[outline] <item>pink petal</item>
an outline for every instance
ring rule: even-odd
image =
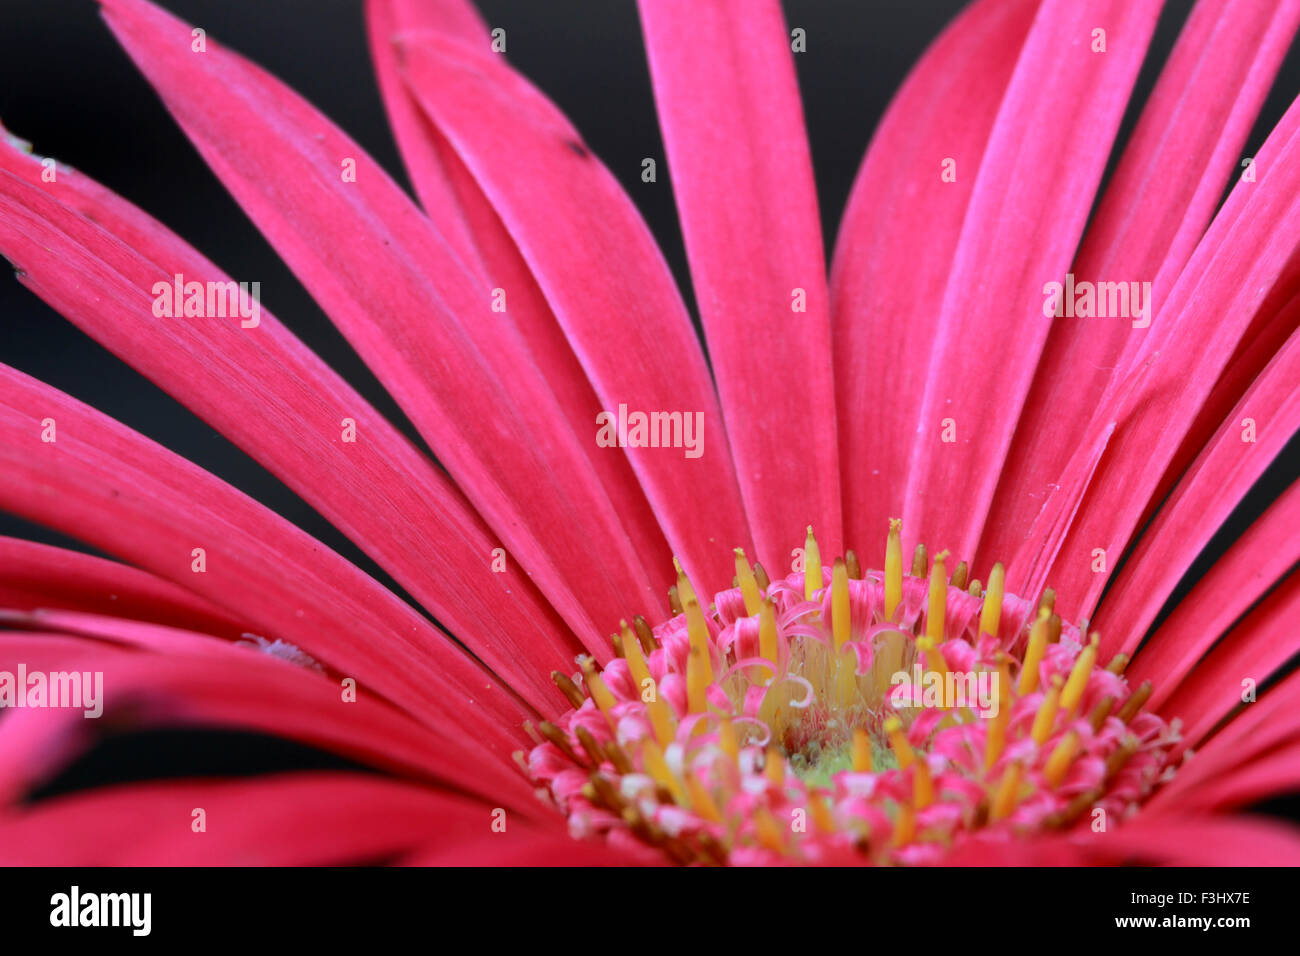
[[[1091,571],[1093,549],[1102,548],[1113,562],[1127,547],[1169,464],[1239,342],[1275,303],[1280,292],[1300,281],[1300,199],[1300,103],[1294,103],[1257,155],[1258,182],[1238,183],[1178,281],[1126,371],[1117,376],[1082,440],[1106,427],[1115,429],[1106,456],[1092,481],[1077,521],[1062,523],[1054,520],[1053,511],[1079,505],[1058,495],[1046,504],[1038,521],[1056,528],[1047,542],[1035,539],[1012,563],[1016,583],[1031,593],[1049,579],[1063,599],[1057,611],[1071,617],[1092,611],[1106,578]]]
[[[607,655],[602,637],[619,618],[633,612],[655,616],[664,605],[587,458],[597,426],[581,438],[564,425],[554,395],[511,326],[493,320],[491,291],[455,254],[427,220],[374,162],[306,102],[262,71],[209,40],[204,54],[190,52],[190,27],[141,0],[103,0],[108,23],[206,160],[409,416],[470,501],[579,637],[596,653]],[[355,159],[355,182],[344,181],[342,163]]]
[[[1067,0],[1047,0],[1041,6],[1012,77],[980,167],[946,290],[910,463],[903,524],[913,538],[952,548],[958,556],[973,556],[1050,324],[1042,312],[1044,282],[1062,279],[1069,268],[1159,12],[1160,3],[1111,0],[1083,5]],[[1093,30],[1106,30],[1106,52],[1092,52]],[[945,441],[945,421],[957,432]]]
[[[0,536],[0,608],[17,609],[55,608],[112,615],[234,638],[245,629],[235,617],[191,592],[132,567],[82,553],[20,539]]]
[[[152,318],[155,282],[170,286],[178,273],[188,281],[229,283],[230,279],[152,219],[71,170],[61,170],[58,182],[39,187],[40,161],[12,150],[0,150],[0,249],[20,270],[25,284],[88,333],[163,387],[263,464],[352,539],[480,657],[539,708],[560,700],[547,675],[554,669],[567,670],[580,647],[516,563],[506,559],[502,573],[491,557],[500,544],[454,486],[389,423],[265,311],[254,329],[242,328],[239,319]],[[353,421],[358,441],[342,442],[344,419]],[[16,171],[34,185],[21,183],[4,170]]]
[[[1160,707],[1230,626],[1242,616],[1300,560],[1300,537],[1294,532],[1300,521],[1300,483],[1292,484],[1210,569],[1138,651],[1128,672],[1132,681],[1153,680],[1152,707]],[[1121,646],[1131,655],[1146,627],[1136,623],[1131,633],[1122,612],[1103,612],[1102,634],[1131,635]],[[1165,556],[1176,568],[1184,568],[1189,559],[1185,556]],[[1151,609],[1140,605],[1133,612],[1145,620]],[[1116,639],[1106,640],[1108,654],[1117,645]],[[1152,576],[1165,577],[1157,567]],[[1158,610],[1163,599],[1151,603]]]
[[[1237,169],[1241,149],[1300,22],[1300,3],[1267,4],[1202,0],[1188,19],[1090,225],[1072,271],[1080,281],[1151,282],[1152,315],[1165,300],[1214,213],[1230,174]],[[1053,324],[1014,440],[979,548],[988,560],[1014,556],[1076,447],[1075,436],[1088,422],[1122,355],[1149,333],[1124,318],[1058,318]],[[1222,413],[1209,424],[1209,435],[1222,419]]]
[[[1300,332],[1296,332],[1219,428],[1216,435],[1190,467],[1148,527],[1109,590],[1095,620],[1108,648],[1131,654],[1190,565],[1300,427]],[[1258,578],[1261,563],[1271,563],[1278,550],[1300,560],[1300,540],[1293,538],[1253,552],[1239,573],[1244,575],[1252,565]],[[1284,527],[1296,517],[1276,503],[1269,521]],[[1257,423],[1256,442],[1243,442],[1243,421],[1248,418]],[[1291,496],[1300,504],[1300,493]]]
[[[529,712],[509,691],[430,623],[365,574],[314,539],[213,476],[61,392],[0,365],[0,508],[71,535],[196,593],[245,620],[250,631],[289,642],[356,681],[358,694],[376,693],[433,726],[475,735],[503,761],[523,740],[518,728]],[[204,549],[205,571],[196,573],[194,549]],[[41,441],[53,426],[56,441]]]
[[[843,485],[846,542],[859,549],[881,541],[889,518],[902,515],[908,463],[926,384],[925,377],[954,253],[981,160],[1019,51],[1033,18],[1038,0],[981,0],[970,5],[936,40],[895,96],[863,160],[841,224],[832,265],[830,291],[841,455],[846,479]],[[956,161],[957,181],[941,181],[941,163],[947,158]]]
[[[778,0],[733,0],[704,4],[687,0],[641,0],[639,5],[659,115],[696,294],[746,510],[760,559],[770,567],[785,567],[790,548],[803,541],[806,525],[815,526],[820,546],[831,556],[842,554],[839,467],[825,272],[817,199],[789,37]],[[682,42],[687,35],[709,38],[707,42]]]
[[[1296,672],[1264,692],[1180,766],[1173,780],[1159,791],[1144,807],[1144,812],[1225,809],[1300,790],[1300,730],[1290,718],[1300,704],[1300,672]]]
[[[14,709],[0,727],[0,799],[10,800],[44,781],[59,767],[93,744],[101,731],[116,733],[152,728],[200,727],[235,728],[283,737],[396,774],[458,788],[551,823],[559,818],[539,804],[523,775],[503,762],[485,759],[472,740],[458,734],[432,732],[371,695],[359,694],[355,702],[343,703],[337,681],[324,674],[282,661],[254,648],[233,645],[189,632],[130,621],[64,612],[44,615],[31,622],[55,633],[0,633],[0,660],[10,673],[22,661],[29,672],[75,671],[103,673],[103,716],[87,721],[82,708]],[[128,641],[132,650],[103,641]],[[98,640],[75,638],[73,632]]]
[[[1200,816],[1169,817],[1140,815],[1137,819],[1101,833],[1085,832],[1075,837],[1075,841],[1094,863],[1185,866],[1300,866],[1300,831],[1294,827],[1257,818]]]
[[[383,862],[435,841],[464,842],[491,831],[494,806],[402,782],[358,774],[314,772],[276,775],[236,781],[199,779],[119,786],[45,801],[25,809],[0,815],[0,842],[10,865],[140,866],[211,865],[299,866]],[[507,814],[502,842],[526,847],[538,832]],[[205,811],[205,832],[192,831],[196,807]]]
[[[1193,748],[1229,711],[1243,703],[1243,694],[1248,686],[1262,686],[1269,677],[1300,649],[1295,623],[1300,610],[1300,574],[1293,573],[1285,579],[1205,656],[1160,707],[1162,715],[1183,717],[1185,739]]]
[[[475,270],[487,287],[508,290],[508,311],[494,316],[495,321],[512,324],[527,346],[532,361],[551,386],[561,410],[578,437],[644,565],[665,589],[671,576],[670,555],[664,536],[625,454],[595,445],[591,438],[600,403],[533,276],[495,210],[445,138],[428,122],[403,80],[394,37],[444,30],[472,42],[488,43],[487,30],[469,4],[431,4],[418,0],[367,0],[366,13],[371,48],[382,97],[415,189],[426,212],[467,267]]]
[[[581,143],[576,132],[548,101],[485,46],[467,44],[453,36],[424,34],[400,40],[408,84],[428,117],[452,145],[496,209],[530,267],[605,409],[647,413],[680,411],[703,417],[701,457],[688,459],[679,448],[631,448],[627,454],[670,543],[703,593],[719,590],[729,582],[734,570],[728,548],[749,543],[725,430],[697,338],[659,250],[625,193]]]

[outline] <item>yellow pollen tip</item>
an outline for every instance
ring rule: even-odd
[[[823,574],[820,553],[811,525],[808,525],[805,544],[804,565],[805,598],[809,601],[813,600],[814,593],[823,587]]]
[[[1005,584],[1005,569],[1001,563],[996,563],[991,571],[980,618],[980,633],[996,637],[999,629]]]
[[[736,573],[739,585],[748,615],[752,616],[758,613],[762,603],[762,594],[752,568],[742,548],[736,548],[735,553],[735,561]]]

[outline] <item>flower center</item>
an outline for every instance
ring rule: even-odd
[[[1049,589],[1036,604],[1005,592],[1003,567],[995,564],[986,591],[961,563],[949,574],[947,551],[929,560],[922,545],[905,574],[897,520],[889,530],[884,571],[863,571],[853,551],[824,568],[810,527],[801,570],[775,582],[737,550],[735,583],[706,609],[680,566],[670,597],[676,615],[653,628],[640,617],[612,637],[616,656],[603,670],[589,657],[578,657],[580,673],[551,675],[574,707],[554,721],[528,727],[537,743],[525,760],[528,773],[568,818],[574,837],[601,837],[639,853],[682,863],[933,862],[965,842],[1108,821],[1132,811],[1172,770],[1180,727],[1142,709],[1152,686],[1127,687],[1124,655],[1098,662],[1099,637],[1060,620]]]

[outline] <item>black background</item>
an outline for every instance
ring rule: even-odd
[[[100,180],[162,221],[232,275],[261,282],[264,305],[418,442],[405,419],[197,156],[101,22],[94,0],[0,0],[0,118],[11,132],[33,142],[38,153],[53,156]],[[642,157],[664,157],[633,0],[480,0],[488,25],[507,29],[509,58],[564,110],[639,205],[690,302],[689,281],[667,174],[651,185],[639,181]],[[828,257],[844,204],[871,133],[911,65],[962,4],[956,0],[786,0],[787,23],[807,30],[808,51],[796,57],[817,178]],[[58,316],[0,268],[0,359],[110,414],[230,482],[306,529],[386,583],[388,577],[284,486],[174,401]],[[165,0],[164,6],[270,70],[308,98],[402,182],[406,183],[371,73],[360,0]],[[189,735],[165,734],[102,751],[73,774],[85,780],[132,776],[129,765],[147,751],[169,771],[245,772],[319,760],[278,747],[245,747],[218,734],[207,747]],[[1193,579],[1298,473],[1295,441],[1188,575]],[[1120,135],[1126,137],[1192,4],[1173,0],[1167,5]],[[1300,57],[1293,48],[1242,155],[1252,155],[1300,89]],[[0,531],[80,546],[0,513]],[[53,789],[77,785],[67,778]]]

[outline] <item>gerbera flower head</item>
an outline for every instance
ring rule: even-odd
[[[810,527],[801,572],[772,583],[736,549],[737,586],[720,594],[707,614],[684,572],[672,592],[678,614],[653,629],[640,617],[611,638],[618,657],[603,668],[584,656],[581,685],[558,672],[552,676],[575,706],[556,721],[541,723],[527,765],[567,816],[574,836],[636,837],[680,862],[833,862],[859,855],[881,862],[936,862],[958,844],[1070,827],[1087,811],[1095,822],[1130,815],[1174,771],[1179,726],[1145,710],[1152,683],[1130,688],[1123,677],[1126,654],[1099,663],[1099,638],[1061,621],[1050,589],[1037,605],[1004,592],[1004,568],[995,564],[988,594],[961,564],[948,573],[946,551],[928,559],[920,545],[904,574],[898,522],[891,523],[883,571],[863,571],[854,552],[824,568]]]
[[[637,208],[561,112],[506,63],[504,38],[462,0],[369,0],[365,7],[377,78],[419,205],[353,141],[282,83],[146,0],[100,0],[107,24],[209,165],[373,372],[428,447],[418,447],[221,269],[133,205],[6,132],[0,152],[0,247],[23,284],[262,463],[396,582],[402,595],[226,483],[59,390],[0,365],[0,509],[76,538],[107,556],[0,537],[0,853],[12,862],[1001,863],[1300,861],[1296,829],[1237,813],[1300,782],[1300,676],[1290,673],[1300,601],[1300,485],[1293,483],[1190,588],[1184,573],[1300,429],[1300,105],[1238,166],[1250,128],[1300,22],[1300,3],[1197,3],[1109,180],[1103,174],[1161,9],[1155,0],[977,0],[932,44],[881,123],[855,183],[828,271],[793,58],[808,46],[774,0],[641,0],[641,23],[704,343]],[[241,729],[305,744],[350,764],[239,779],[200,777],[60,790],[63,773],[102,736],[15,674],[102,674],[104,727]]]

